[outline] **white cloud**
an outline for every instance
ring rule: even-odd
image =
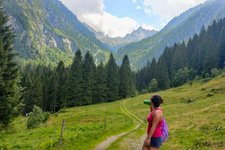
[[[131,32],[138,27],[138,23],[134,20],[130,18],[127,17],[123,18],[119,18],[110,14],[106,12],[102,13],[104,14],[97,14],[99,13],[85,15],[84,18],[87,24],[91,25],[96,31],[98,31],[102,32],[111,37],[125,36],[126,34]]]
[[[133,3],[137,3],[137,0],[132,0]]]
[[[103,0],[61,0],[78,18],[80,21],[84,22],[98,32],[102,32],[111,37],[116,37],[120,36],[122,37],[136,29],[140,26],[134,19],[127,17],[120,18],[109,13],[104,10],[104,5]],[[138,1],[134,0],[132,2],[136,3]]]
[[[177,16],[188,9],[206,1],[207,0],[144,0],[144,11],[146,14],[153,15],[153,14],[156,15],[160,16],[163,20],[168,21],[172,19],[173,17]]]
[[[141,27],[147,30],[151,30],[149,31],[154,30],[156,29],[152,26],[148,24],[144,24],[140,25],[143,26]]]
[[[139,4],[138,7],[137,5],[135,9],[138,10],[142,10],[142,8]]]

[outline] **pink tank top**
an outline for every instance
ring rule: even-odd
[[[152,126],[153,118],[152,116],[155,111],[158,110],[159,110],[163,111],[159,108],[156,109],[149,114],[147,118],[148,124],[147,133],[148,135],[150,131]],[[158,123],[154,132],[152,136],[153,137],[161,137],[162,135],[161,129],[162,125],[162,121],[162,120],[158,122],[160,123]]]

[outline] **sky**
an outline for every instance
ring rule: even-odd
[[[75,14],[80,21],[85,23],[93,29],[98,32],[102,32],[110,37],[123,37],[127,34],[135,30],[141,26],[146,29],[153,30],[153,29],[158,31],[162,29],[171,19],[179,15],[189,9],[195,6],[205,2],[207,0],[60,0],[65,6]]]

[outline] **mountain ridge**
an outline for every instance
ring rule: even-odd
[[[101,42],[105,44],[107,48],[111,50],[113,52],[115,52],[120,48],[126,45],[131,43],[140,41],[141,40],[152,36],[156,34],[158,32],[155,30],[150,30],[144,29],[141,25],[139,28],[135,30],[130,33],[129,33],[124,37],[117,37],[113,38],[108,36],[101,32],[97,32],[92,29],[89,27],[95,34],[96,38],[100,40]]]
[[[27,1],[23,0],[22,1],[14,0],[8,0],[3,3],[6,13],[11,17],[10,22],[15,32],[15,48],[24,62],[25,61],[33,62],[34,59],[37,63],[50,64],[57,64],[61,60],[62,60],[68,63],[71,62],[75,51],[79,48],[81,50],[83,55],[88,51],[93,55],[96,63],[105,62],[109,57],[110,52],[107,49],[95,36],[93,32],[89,31],[77,18],[73,13],[69,10],[58,0],[31,0]]]
[[[188,10],[180,15],[171,20],[163,29],[153,36],[149,38],[144,39],[140,41],[129,44],[123,47],[118,50],[117,57],[118,63],[121,63],[121,60],[124,55],[128,55],[131,61],[131,65],[133,66],[134,70],[141,68],[154,58],[158,58],[163,52],[166,47],[174,46],[173,44],[185,41],[194,36],[194,34],[198,34],[203,26],[207,27],[213,23],[213,21],[225,17],[225,4],[223,0],[211,0],[197,6]]]

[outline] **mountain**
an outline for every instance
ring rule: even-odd
[[[106,48],[95,36],[93,32],[89,31],[87,27],[80,22],[75,15],[71,12],[58,0],[8,0],[3,3],[6,12],[10,17],[10,22],[15,32],[15,48],[22,60],[26,62],[29,61],[40,63],[49,64],[55,64],[62,60],[67,63],[71,61],[75,51],[78,49],[80,49],[84,55],[88,50],[94,57],[96,63],[107,60],[109,56],[109,52]]]
[[[152,36],[158,32],[154,30],[147,30],[141,27],[137,28],[139,29],[133,31],[132,33],[128,34],[124,37],[120,37],[112,38],[108,36],[101,32],[95,32],[96,38],[100,40],[103,43],[112,51],[116,51],[120,48],[130,43],[139,41],[145,38],[151,37]]]
[[[147,64],[147,63],[153,59],[153,57],[158,58],[163,52],[166,47],[171,47],[175,43],[179,42],[186,41],[195,34],[199,34],[203,25],[206,28],[214,22],[212,21],[225,17],[225,4],[224,0],[209,0],[202,4],[190,9],[179,16],[173,19],[159,32],[153,36],[149,38],[133,43],[127,45],[118,50],[117,57],[119,64],[126,53],[129,56],[132,67],[137,70],[137,69],[141,68]]]

